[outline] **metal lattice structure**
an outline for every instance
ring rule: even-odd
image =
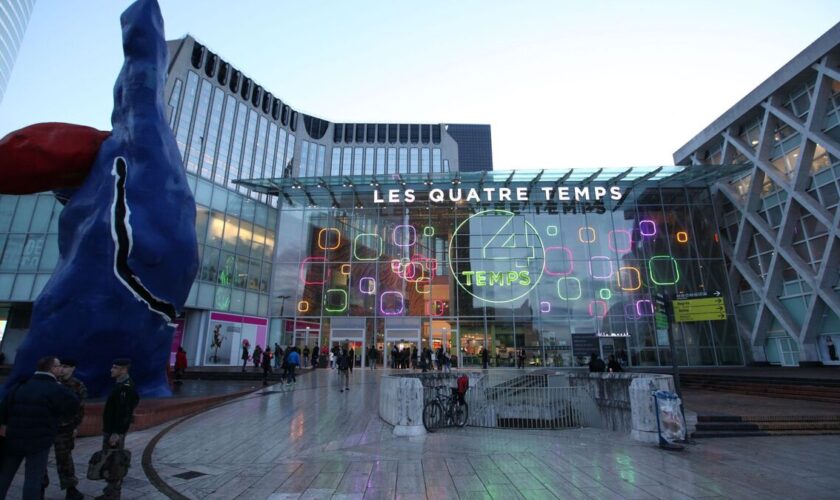
[[[840,199],[840,28],[837,24],[673,155],[677,165],[743,164],[752,166],[749,172],[720,180],[714,188],[721,222],[721,241],[727,260],[730,283],[738,304],[739,330],[755,361],[773,361],[766,347],[769,338],[785,336],[796,343],[791,358],[795,361],[821,361],[819,335],[840,335],[840,209],[837,204]]]

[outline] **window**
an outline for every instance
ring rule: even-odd
[[[432,172],[442,172],[441,151],[439,148],[434,148],[432,151]]]
[[[230,149],[231,135],[233,128],[236,109],[236,99],[232,96],[228,95],[225,100],[224,116],[222,120],[217,166],[214,173],[214,182],[220,185],[224,185],[227,172],[228,158],[228,154]]]
[[[301,146],[300,166],[298,176],[303,177],[308,175],[307,171],[306,171],[309,153],[309,141],[302,141]]]
[[[181,93],[182,85],[182,80],[176,78],[173,88],[168,104],[168,110],[170,114],[169,119],[169,125],[170,129],[174,129],[175,121],[177,112],[177,108]]]
[[[365,148],[365,166],[364,175],[374,175],[374,148],[370,147]]]
[[[354,128],[354,124],[347,124],[345,125],[344,138],[344,142],[349,143],[353,141]]]
[[[341,124],[334,124],[334,135],[333,142],[337,143],[341,141],[343,136],[344,130],[344,126]]]
[[[421,132],[422,132],[421,136],[421,140],[423,144],[428,144],[430,140],[431,129],[431,125],[422,125]]]
[[[273,177],[278,178],[283,177],[283,171],[286,165],[286,145],[287,133],[284,128],[279,128],[276,158]]]
[[[440,125],[432,125],[432,142],[435,144],[439,144],[441,141],[441,134]]]
[[[189,125],[192,119],[192,113],[196,98],[198,83],[198,75],[191,71],[188,73],[186,89],[177,125],[175,132],[176,140],[182,159],[185,158],[186,147],[189,134]]]
[[[419,153],[418,148],[410,148],[410,156],[409,173],[415,173],[419,172]]]
[[[419,142],[419,128],[420,128],[418,124],[413,124],[411,125],[410,126],[410,139],[411,143],[415,143]]]
[[[318,145],[317,161],[316,166],[316,175],[325,175],[325,155],[326,147],[323,145]]]
[[[387,153],[387,166],[386,173],[388,174],[397,173],[396,166],[396,152],[397,152],[396,148],[388,148]]]
[[[198,171],[198,166],[199,156],[204,144],[205,127],[209,108],[209,101],[211,93],[211,85],[209,81],[202,79],[198,102],[198,105],[190,139],[189,152],[185,161],[187,171],[194,173]]]
[[[399,124],[399,143],[404,144],[408,142],[408,125],[403,124]]]
[[[386,125],[384,124],[378,124],[377,127],[377,142],[381,144],[385,143],[386,139]]]
[[[430,152],[429,148],[423,148],[421,151],[421,172],[426,173],[431,172],[430,157]]]
[[[352,148],[348,147],[343,148],[342,173],[344,175],[352,175]]]
[[[385,174],[385,148],[376,148],[376,174],[379,175]]]
[[[366,142],[369,143],[373,143],[375,140],[375,136],[376,128],[375,124],[367,124],[366,129]]]
[[[355,142],[360,143],[364,141],[364,136],[365,128],[363,124],[356,124],[355,129]]]
[[[258,131],[256,136],[255,149],[255,157],[253,171],[251,175],[251,178],[259,179],[264,178],[264,164],[268,130],[268,120],[263,116],[259,116],[258,127]]]
[[[354,148],[353,162],[353,170],[352,168],[353,175],[361,175],[363,171],[363,148],[359,147]]]
[[[339,176],[341,173],[340,163],[341,159],[341,148],[337,147],[333,147],[332,150],[331,173],[331,176]]]
[[[408,173],[408,152],[407,148],[399,148],[399,168],[398,172],[402,174],[403,173]]]
[[[317,143],[309,143],[309,154],[307,172],[308,172],[307,176],[312,176],[316,175],[317,155]]]
[[[397,128],[398,126],[394,124],[387,125],[388,129],[388,141],[391,145],[392,144],[396,143],[397,139]]]
[[[200,158],[200,164],[199,168],[200,176],[207,179],[213,179],[212,172],[214,164],[216,164],[216,150],[224,95],[223,91],[216,87],[213,92],[213,96],[211,106],[210,117],[205,144],[205,152]]]

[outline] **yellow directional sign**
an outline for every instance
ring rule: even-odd
[[[722,296],[709,298],[682,300],[674,300],[673,303],[675,322],[690,322],[705,321],[722,320],[726,319],[726,310]]]

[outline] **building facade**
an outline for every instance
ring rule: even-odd
[[[165,98],[170,126],[174,133],[197,204],[196,226],[201,265],[176,334],[176,343],[184,342],[193,364],[224,364],[236,361],[220,354],[247,335],[255,343],[280,340],[281,322],[284,303],[271,289],[278,234],[278,198],[235,183],[240,178],[319,178],[363,175],[426,174],[458,171],[461,158],[474,168],[484,159],[491,159],[489,125],[334,123],[298,112],[189,36],[169,42],[170,60]],[[28,325],[32,304],[49,279],[58,259],[57,226],[62,206],[48,193],[31,196],[0,196],[0,330],[3,351],[10,360]],[[219,334],[224,346],[208,353],[216,324],[222,324]],[[469,153],[462,152],[448,129],[460,131]]]
[[[380,363],[391,364],[396,349],[445,348],[460,366],[480,365],[486,348],[489,366],[513,366],[520,357],[527,366],[582,366],[593,352],[614,356],[628,366],[669,366],[672,352],[667,327],[656,325],[656,294],[680,298],[707,296],[721,304],[718,319],[674,323],[672,330],[677,361],[684,366],[742,365],[743,358],[731,306],[712,199],[706,181],[709,171],[680,167],[612,169],[575,169],[535,172],[461,172],[330,178],[253,179],[242,183],[254,191],[275,195],[282,202],[272,291],[284,299],[284,343],[307,346],[351,343],[362,363],[374,346]]]
[[[840,197],[840,23],[828,31],[673,154],[677,165],[742,165],[746,169],[737,175],[722,179],[713,186],[714,203],[722,217],[720,231],[730,285],[733,290],[741,335],[749,361],[795,366],[802,362],[840,365],[835,346],[840,339]]]
[[[9,0],[0,2],[0,100],[1,102],[10,79],[12,70],[30,18],[35,4],[35,0]]]

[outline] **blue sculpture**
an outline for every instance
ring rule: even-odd
[[[75,358],[78,362],[77,373],[94,397],[102,394],[110,384],[109,369],[115,357],[130,357],[133,361],[131,373],[142,396],[170,396],[166,375],[173,331],[172,321],[182,309],[197,271],[198,259],[195,226],[195,203],[187,182],[175,139],[165,118],[163,94],[168,59],[161,14],[156,0],[137,0],[121,16],[125,61],[115,84],[111,135],[102,142],[89,173],[78,189],[56,193],[69,197],[59,220],[59,261],[55,272],[34,305],[30,331],[17,352],[13,372],[7,385],[31,375],[37,359],[47,355]]]

